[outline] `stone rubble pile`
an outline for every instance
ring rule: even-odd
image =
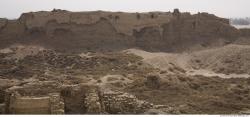
[[[139,100],[134,96],[127,93],[116,91],[109,91],[107,92],[103,92],[101,100],[102,100],[106,110],[105,111],[112,114],[134,114],[142,112],[154,106],[153,105],[153,104],[143,101]]]

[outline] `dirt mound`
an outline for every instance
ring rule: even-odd
[[[248,64],[250,59],[249,56],[250,58],[249,52],[250,54],[250,46],[246,45],[229,45],[219,48],[212,49],[196,52],[193,55],[193,59],[191,64],[193,65],[195,69],[206,69],[217,72],[217,73],[232,74],[232,73],[239,74],[250,74],[249,68],[250,66],[250,64]]]
[[[152,53],[136,49],[130,49],[125,51],[131,53],[132,53],[143,58],[143,61],[155,67],[167,72],[168,74],[175,73],[173,74],[180,73],[178,74],[184,73],[182,74],[197,75],[214,76],[218,76],[222,78],[235,78],[239,77],[244,78],[248,78],[250,73],[249,68],[250,67],[248,63],[249,63],[250,57],[249,59],[250,46],[246,45],[240,45],[232,44],[225,46],[216,48],[197,51],[186,53]]]
[[[187,53],[180,54],[176,53],[172,53],[156,52],[150,53],[152,52],[147,52],[142,50],[134,49],[128,49],[123,52],[130,53],[134,54],[143,58],[143,62],[144,62],[153,66],[154,67],[159,69],[162,70],[162,73],[173,74],[180,74],[185,73],[185,72],[190,70],[191,68],[189,64],[189,60],[190,61],[192,57],[191,54]]]

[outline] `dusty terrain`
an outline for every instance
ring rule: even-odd
[[[250,114],[250,109],[250,32],[247,28],[239,30],[231,26],[228,19],[220,18],[208,13],[200,13],[192,15],[188,13],[180,13],[177,9],[172,12],[128,13],[95,11],[97,12],[73,12],[61,10],[35,12],[25,13],[17,20],[0,19],[0,114],[7,114]]]

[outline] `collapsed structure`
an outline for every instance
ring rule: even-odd
[[[57,93],[48,93],[41,95],[32,94],[34,91],[28,93],[24,90],[30,90],[23,87],[14,87],[18,89],[12,88],[5,92],[5,102],[1,104],[1,114],[132,114],[147,113],[151,109],[158,108],[165,109],[165,113],[172,110],[168,106],[154,105],[151,103],[145,101],[139,100],[134,96],[130,94],[118,91],[102,91],[96,86],[74,85],[76,86],[63,86],[59,93],[55,91]],[[44,86],[42,90],[48,90]],[[32,86],[34,88],[38,87]],[[35,88],[31,90],[36,90]]]

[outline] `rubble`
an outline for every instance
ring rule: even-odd
[[[101,101],[98,93],[98,90],[94,89],[90,89],[87,94],[84,101],[86,103],[84,103],[87,109],[86,113],[91,114],[100,114],[104,113],[104,110],[106,109],[103,109],[102,102],[99,101]]]
[[[148,109],[154,106],[153,105],[153,104],[143,101],[139,100],[134,96],[130,94],[122,92],[116,91],[106,91],[108,92],[103,92],[101,100],[102,100],[105,107],[105,111],[111,114],[135,114],[143,112]]]
[[[51,94],[49,94],[50,108],[50,114],[64,114],[65,113],[64,110],[65,112],[64,107],[64,102],[60,95],[61,94],[55,93]]]

